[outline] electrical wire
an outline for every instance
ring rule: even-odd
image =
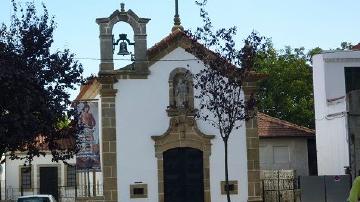
[[[194,58],[186,59],[168,59],[150,60],[143,60],[135,59],[137,60],[127,59],[116,59],[118,58],[110,59],[102,59],[98,58],[84,57],[75,57],[72,59],[79,60],[85,60],[102,61],[129,61],[136,62],[134,61],[141,62],[155,62],[162,61],[166,62],[179,61],[204,61],[199,59]],[[2,59],[0,59],[0,61],[6,61],[8,60]],[[212,59],[203,59],[209,61]]]
[[[135,60],[127,59],[116,59],[118,58],[110,59],[102,59],[98,58],[84,57],[76,57],[73,59],[82,60],[87,60],[104,61],[113,61],[111,60],[120,61],[133,61]],[[167,59],[151,60],[140,60],[136,59],[135,61],[144,62],[161,61],[200,61],[199,59],[193,58],[191,59]]]

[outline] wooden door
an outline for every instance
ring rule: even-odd
[[[164,196],[165,202],[204,202],[204,194],[203,171],[203,155],[202,151],[196,149],[190,148],[176,148],[165,151],[163,154],[164,162]]]
[[[40,167],[40,194],[49,194],[53,196],[58,200],[58,168],[56,167]]]

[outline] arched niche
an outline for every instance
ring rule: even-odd
[[[119,34],[126,34],[128,39],[131,41],[129,42],[135,42],[133,41],[134,35],[133,30],[131,26],[127,23],[121,22],[117,23],[113,26],[114,40],[117,41],[115,40],[119,39]],[[114,69],[120,69],[127,66],[133,62],[132,60],[131,62],[132,56],[130,55],[120,55],[116,54],[118,53],[120,49],[120,45],[116,45],[118,46],[114,46],[114,52],[113,56],[114,60]],[[127,45],[127,49],[130,53],[134,54],[135,50],[134,52],[135,47],[131,45]]]
[[[184,114],[193,115],[194,111],[194,96],[193,77],[192,73],[186,68],[179,67],[175,69],[170,73],[168,82],[169,84],[169,105],[167,111],[169,116],[175,116],[180,114]]]

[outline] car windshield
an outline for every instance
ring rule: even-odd
[[[49,198],[47,197],[29,197],[25,198],[19,198],[17,202],[50,202]]]

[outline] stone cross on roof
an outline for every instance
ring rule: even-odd
[[[123,3],[120,4],[121,10],[121,12],[125,12],[125,4]]]

